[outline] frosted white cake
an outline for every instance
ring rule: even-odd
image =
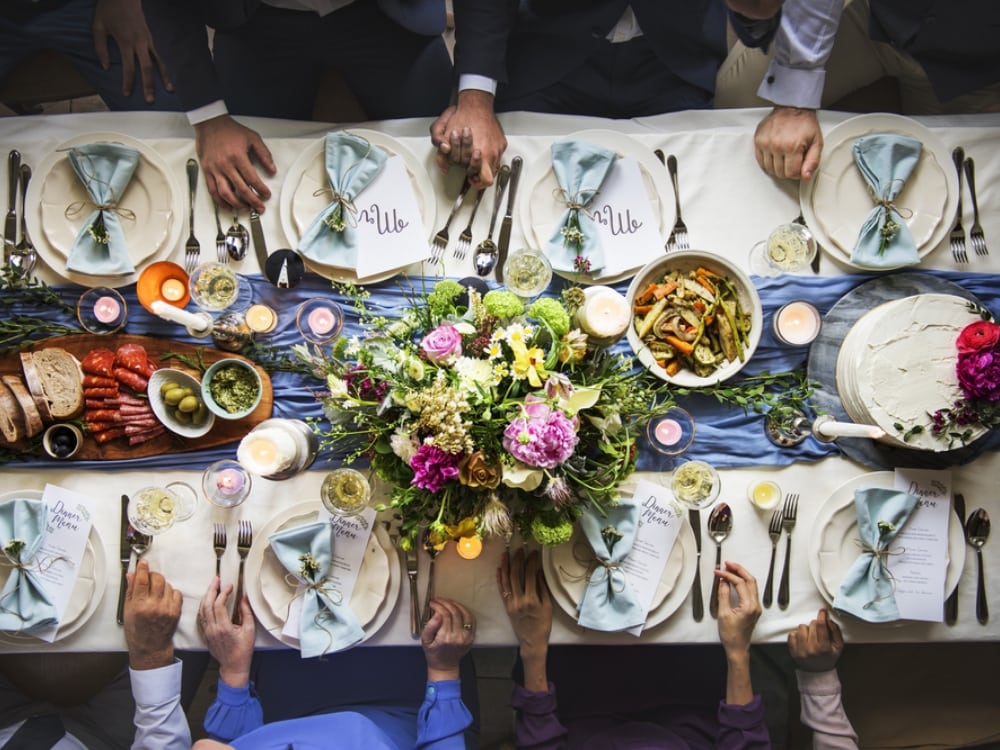
[[[838,355],[836,376],[839,395],[847,413],[857,423],[879,425],[886,433],[883,442],[918,450],[935,451],[949,450],[948,440],[936,438],[930,431],[930,415],[939,409],[949,407],[962,395],[955,372],[957,353],[955,342],[963,328],[980,318],[968,308],[968,301],[957,296],[941,294],[924,294],[883,303],[860,318],[843,341]],[[916,425],[924,425],[924,431],[903,441],[903,433]],[[986,433],[985,428],[975,427],[970,442]]]

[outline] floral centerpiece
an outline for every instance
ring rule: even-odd
[[[323,445],[345,453],[345,463],[368,459],[375,474],[391,487],[389,505],[402,516],[404,543],[414,544],[421,529],[427,528],[433,544],[443,544],[448,538],[473,534],[509,537],[514,528],[546,545],[568,541],[573,523],[588,503],[601,508],[616,502],[618,485],[635,469],[636,439],[649,418],[670,406],[656,395],[663,385],[627,357],[588,345],[587,336],[572,325],[573,314],[584,298],[580,289],[568,289],[560,299],[541,298],[528,305],[508,291],[496,290],[481,294],[445,279],[424,294],[411,293],[399,319],[374,316],[365,307],[366,292],[349,288],[366,334],[361,338],[341,339],[329,355],[301,346],[295,352],[318,375],[325,378],[328,390],[320,394],[330,426],[318,427]]]

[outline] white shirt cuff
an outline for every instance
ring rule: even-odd
[[[160,668],[145,670],[137,670],[129,669],[132,693],[137,706],[145,706],[162,705],[177,699],[181,692],[182,674],[182,662],[175,658],[174,663]]]
[[[820,69],[806,70],[785,67],[772,61],[757,92],[759,96],[772,102],[777,105],[813,109],[820,109],[826,72]]]
[[[836,669],[823,672],[811,672],[800,670],[795,672],[800,692],[804,694],[817,695],[839,695],[841,691],[841,684]]]
[[[189,123],[193,126],[219,116],[228,114],[228,110],[224,101],[220,99],[211,103],[187,112],[187,116]]]
[[[492,95],[496,95],[497,85],[497,81],[489,77],[476,74],[462,74],[459,76],[458,87],[459,92],[470,89],[484,91]]]

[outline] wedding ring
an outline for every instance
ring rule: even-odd
[[[466,630],[472,630],[473,626],[472,624],[468,623],[464,623],[462,627]]]
[[[512,592],[510,591],[503,591],[502,594],[502,598],[506,599],[512,596]]]

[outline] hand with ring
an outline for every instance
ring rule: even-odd
[[[459,664],[462,658],[472,647],[475,637],[475,616],[461,603],[449,599],[435,598],[430,603],[432,615],[424,627],[421,636],[421,641],[428,667],[428,681],[435,681],[459,679]]]
[[[533,551],[526,557],[523,549],[519,549],[512,557],[509,552],[505,552],[497,572],[497,583],[514,632],[518,639],[524,670],[526,689],[539,692],[547,690],[548,686],[545,664],[553,617],[551,596],[541,569],[539,551]]]

